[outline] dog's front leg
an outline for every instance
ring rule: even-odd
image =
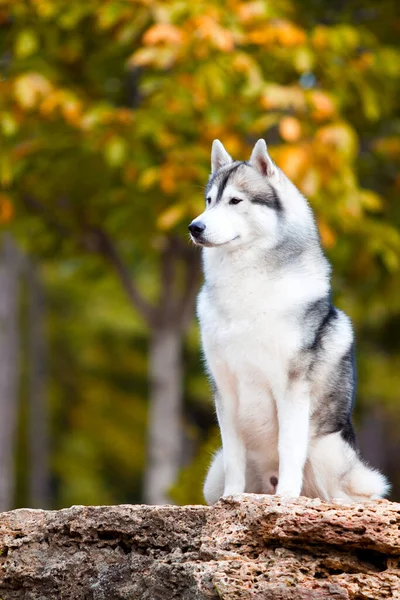
[[[225,478],[224,487],[224,496],[239,494],[245,493],[246,455],[245,444],[239,431],[236,420],[237,404],[236,399],[226,389],[223,397],[219,391],[216,395],[216,402],[217,414],[220,427],[223,447],[224,471]]]
[[[279,430],[278,441],[279,463],[279,476],[276,494],[288,497],[299,497],[302,487],[304,466],[307,458],[309,435],[310,401],[308,385],[301,381],[292,382],[287,393],[277,404],[278,422]]]

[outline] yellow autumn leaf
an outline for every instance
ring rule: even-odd
[[[17,132],[18,128],[18,123],[14,115],[10,112],[3,111],[0,115],[0,126],[2,131],[5,136],[12,136]]]
[[[355,155],[358,149],[358,142],[357,137],[353,129],[347,124],[343,122],[333,124],[322,127],[316,132],[315,141],[319,144],[337,149],[339,152],[347,157],[351,157]]]
[[[13,179],[13,170],[11,162],[11,158],[9,154],[3,154],[0,158],[0,184],[5,187],[10,185]]]
[[[307,168],[305,174],[302,178],[298,183],[300,189],[303,194],[308,198],[316,196],[320,187],[320,182],[321,178],[320,173],[318,169],[312,168]]]
[[[389,271],[394,272],[398,270],[399,266],[399,257],[397,253],[392,249],[391,248],[387,248],[382,251],[382,257],[385,263],[385,264]]]
[[[35,52],[38,48],[39,44],[38,38],[36,32],[32,29],[27,28],[19,32],[16,38],[14,49],[16,57],[21,58],[25,58],[29,56]]]
[[[127,154],[127,144],[125,140],[121,137],[117,135],[113,135],[106,143],[104,147],[104,155],[107,162],[111,167],[117,167],[121,166],[124,162]]]
[[[293,63],[296,69],[300,73],[304,73],[312,70],[314,66],[315,60],[315,56],[313,52],[307,47],[302,46],[297,48],[293,51]]]
[[[371,190],[361,190],[359,194],[362,207],[371,212],[379,212],[382,208],[382,200],[380,196],[376,193]]]
[[[31,0],[32,4],[33,4],[38,15],[44,19],[49,19],[55,14],[58,9],[57,4],[54,0]]]
[[[25,109],[30,109],[35,107],[37,103],[49,94],[52,89],[52,85],[49,80],[39,73],[32,72],[21,75],[17,77],[14,83],[14,94],[17,101],[20,106]]]
[[[166,46],[161,46],[157,45],[157,46],[142,47],[131,55],[128,59],[127,63],[129,67],[136,66],[155,66],[159,68],[167,68],[173,64],[176,58],[177,52],[176,47]]]
[[[306,107],[306,103],[304,91],[300,87],[295,85],[289,86],[282,86],[278,84],[272,84],[268,83],[265,87],[261,99],[261,103],[262,107],[268,110],[272,109],[289,110],[294,110],[297,112],[303,112]]]
[[[138,182],[139,187],[143,189],[147,189],[151,188],[154,184],[158,182],[160,177],[160,171],[158,167],[150,167],[144,171],[139,177]]]
[[[185,211],[183,205],[179,204],[175,204],[160,214],[157,220],[157,227],[162,230],[165,231],[170,229],[178,223],[184,215]]]

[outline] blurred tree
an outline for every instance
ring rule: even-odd
[[[15,482],[14,461],[15,440],[18,400],[18,375],[20,354],[19,353],[19,321],[18,317],[19,297],[19,276],[21,265],[21,256],[10,235],[5,235],[2,241],[2,249],[0,257],[0,411],[1,415],[0,424],[0,511],[10,510],[12,506]]]
[[[338,302],[355,318],[357,328],[366,338],[400,309],[394,286],[397,280],[400,239],[396,226],[400,213],[390,201],[399,185],[395,172],[399,142],[398,98],[400,75],[400,52],[396,44],[396,2],[387,0],[379,4],[352,1],[329,7],[317,0],[264,2],[232,0],[200,3],[112,0],[91,2],[44,0],[16,0],[1,3],[2,46],[1,119],[0,180],[4,190],[0,200],[0,220],[8,222],[15,206],[14,230],[32,253],[69,260],[84,253],[96,253],[112,267],[133,306],[146,322],[150,333],[149,372],[151,398],[145,500],[164,503],[182,460],[182,345],[198,285],[198,257],[181,238],[188,222],[202,210],[201,190],[207,180],[210,142],[220,136],[233,156],[246,158],[255,139],[263,135],[272,146],[272,156],[312,202],[318,218],[322,240],[336,266]],[[360,365],[367,364],[364,395],[375,376],[381,344],[365,349]]]
[[[38,508],[48,508],[50,504],[50,484],[48,430],[49,412],[47,392],[45,315],[45,306],[43,285],[33,264],[25,260],[25,271],[27,283],[28,307],[28,353],[27,360],[29,372],[28,395],[28,406],[29,494],[30,506]]]

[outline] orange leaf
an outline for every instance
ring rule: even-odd
[[[299,86],[283,86],[276,84],[267,84],[261,100],[261,104],[263,108],[268,109],[294,110],[297,112],[302,112],[306,107],[304,91]]]
[[[11,199],[8,195],[1,193],[0,196],[0,224],[4,224],[9,223],[12,218],[14,214],[14,208]]]
[[[303,146],[286,146],[281,148],[277,152],[276,161],[280,166],[285,174],[296,182],[308,166],[310,161],[310,155],[308,149]]]
[[[179,179],[177,172],[177,170],[175,166],[171,164],[165,164],[161,169],[160,186],[163,192],[169,194],[174,192],[177,187],[177,183]]]
[[[336,110],[335,105],[331,97],[326,93],[319,90],[315,90],[310,92],[310,99],[313,109],[312,116],[315,120],[319,121],[327,119],[333,116]]]
[[[287,22],[284,22],[279,25],[276,32],[276,36],[277,42],[286,47],[293,47],[304,44],[306,40],[306,35],[304,31],[291,23]]]
[[[268,46],[279,45],[286,47],[295,47],[304,44],[306,41],[306,35],[304,31],[288,21],[282,20],[278,22],[272,21],[261,28],[250,31],[247,37],[248,42],[255,44]]]
[[[62,106],[62,113],[66,121],[71,125],[79,127],[81,123],[82,111],[82,105],[80,101],[72,98],[65,100]]]
[[[353,129],[344,121],[324,126],[317,130],[314,140],[319,144],[326,147],[335,149],[346,156],[354,156],[358,150],[358,139]]]
[[[229,52],[233,50],[234,46],[234,41],[232,33],[229,30],[222,27],[217,23],[215,19],[207,15],[203,15],[197,18],[196,17],[194,24],[196,28],[196,35],[201,39],[209,41],[212,46],[219,49],[224,52]]]
[[[329,28],[323,25],[317,25],[314,30],[311,39],[313,47],[319,50],[323,50],[328,46],[329,42]]]
[[[325,248],[332,248],[336,243],[336,235],[332,228],[331,228],[323,218],[319,218],[318,221],[319,230],[322,243]]]
[[[279,131],[281,136],[284,140],[288,142],[292,142],[296,141],[300,138],[301,134],[301,127],[300,123],[297,118],[291,117],[284,117],[280,122],[279,127]]]
[[[244,2],[239,5],[238,9],[238,13],[239,19],[243,22],[249,22],[255,20],[264,15],[266,11],[266,7],[264,2],[256,1],[251,2]]]
[[[168,230],[170,229],[179,222],[184,214],[184,208],[181,204],[177,204],[168,208],[168,209],[161,213],[157,220],[157,227],[162,230]]]
[[[164,23],[160,23],[152,26],[147,30],[143,37],[143,43],[150,46],[162,43],[166,43],[170,44],[179,45],[183,42],[183,36],[182,31],[178,28],[170,24]]]
[[[264,27],[264,28],[251,31],[247,37],[247,42],[258,45],[271,45],[275,42],[275,37],[274,33],[270,28]]]

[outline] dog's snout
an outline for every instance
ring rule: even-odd
[[[194,221],[188,226],[189,230],[193,237],[198,237],[203,233],[206,228],[206,225],[200,221]]]

